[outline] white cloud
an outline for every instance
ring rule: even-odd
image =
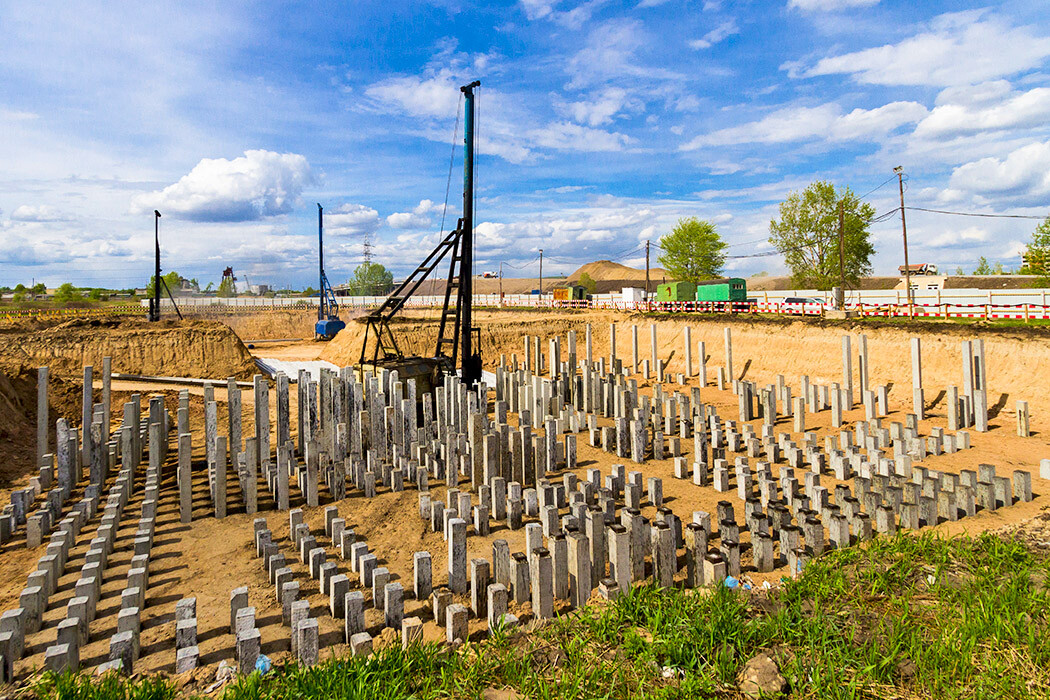
[[[338,207],[333,211],[326,212],[324,221],[326,230],[338,235],[356,235],[373,233],[379,227],[380,218],[376,210],[364,205],[347,203]]]
[[[895,102],[870,110],[857,108],[845,115],[837,104],[829,103],[815,107],[795,107],[780,109],[759,120],[719,130],[698,136],[681,146],[681,150],[694,150],[706,145],[724,145],[744,143],[783,143],[813,139],[826,139],[834,141],[856,141],[882,136],[906,124],[916,122],[927,113],[926,108],[916,102]]]
[[[998,93],[995,101],[979,97],[970,104],[939,104],[916,126],[915,135],[923,137],[953,135],[1021,128],[1032,128],[1045,127],[1050,121],[1050,88],[1035,88],[1026,92],[1009,95]],[[1001,86],[996,83],[995,90]]]
[[[525,12],[527,18],[531,20],[541,19],[551,14],[555,5],[560,1],[558,0],[521,0],[521,4]]]
[[[556,105],[561,113],[565,114],[577,122],[595,127],[610,123],[617,114],[626,109],[634,111],[641,109],[644,105],[626,90],[619,87],[608,87],[588,95],[586,99],[580,101]]]
[[[1003,159],[989,157],[967,163],[953,170],[949,183],[950,188],[983,196],[1012,197],[1031,200],[1037,204],[1045,204],[1045,197],[1050,196],[1050,142],[1028,144],[1011,152]]]
[[[73,219],[50,205],[41,205],[37,206],[29,205],[20,205],[11,214],[12,221],[33,222],[54,222],[69,221]]]
[[[443,69],[428,77],[414,76],[402,76],[388,79],[367,87],[364,94],[381,104],[385,111],[392,111],[389,107],[394,106],[413,116],[451,118],[456,114],[460,97],[460,93],[454,73],[447,69]]]
[[[732,35],[739,34],[739,28],[734,19],[729,19],[713,29],[706,34],[700,39],[694,40],[689,42],[689,46],[694,49],[706,49],[722,41]]]
[[[433,202],[429,199],[425,199],[420,201],[419,205],[410,212],[397,212],[389,215],[386,219],[388,225],[393,228],[398,229],[421,229],[430,225],[430,220],[428,214],[437,208]]]
[[[544,127],[530,131],[531,138],[541,147],[558,150],[567,150],[587,152],[621,151],[630,142],[630,138],[622,133],[605,131],[591,128],[569,122],[562,121],[550,123]]]
[[[871,6],[877,4],[880,0],[789,0],[787,7],[809,12],[818,11],[836,11],[850,8]]]
[[[1040,66],[1050,54],[1050,37],[1036,36],[1029,27],[1014,27],[982,10],[975,10],[941,15],[932,21],[928,30],[899,42],[822,59],[802,74],[809,76],[850,74],[861,83],[884,85],[924,85],[949,86],[976,83],[1010,75]],[[784,65],[793,76],[798,74],[788,65]]]
[[[280,153],[264,150],[249,150],[233,160],[204,158],[186,175],[177,182],[160,191],[135,196],[132,200],[132,211],[140,214],[157,208],[164,214],[198,221],[248,221],[288,213],[298,201],[304,185],[313,181],[309,164],[304,156],[292,153]]]
[[[968,248],[979,247],[989,239],[989,233],[980,227],[970,227],[959,230],[951,229],[921,243],[922,247],[937,248]]]
[[[589,35],[583,47],[569,59],[566,68],[571,78],[569,88],[580,88],[612,81],[638,80],[648,83],[658,80],[679,79],[679,74],[657,66],[644,66],[637,63],[637,55],[642,48],[650,45],[642,24],[636,20],[614,19],[597,26]]]

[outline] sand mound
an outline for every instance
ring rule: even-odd
[[[8,373],[0,370],[0,487],[6,487],[15,479],[30,472],[35,467],[37,406],[36,401],[36,372]],[[54,417],[62,415],[74,417],[79,414],[80,388],[69,381],[54,377],[49,384],[49,410]],[[53,443],[54,429],[51,425],[49,440]]]
[[[637,280],[644,281],[646,277],[645,270],[633,268],[607,260],[586,263],[570,275],[567,280],[575,283],[586,272],[593,280],[598,281],[617,280],[615,281]],[[652,267],[650,271],[650,280],[670,277],[667,271],[661,268]]]
[[[194,320],[182,322],[168,321],[152,324],[139,319],[77,319],[45,327],[8,326],[0,330],[0,368],[13,375],[34,371],[39,366],[50,366],[52,376],[76,378],[82,376],[83,365],[101,366],[103,356],[111,356],[113,372],[224,379],[230,376],[248,380],[255,371],[255,365],[247,350],[229,326],[213,321]]]

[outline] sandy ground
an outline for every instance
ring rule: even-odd
[[[221,522],[210,516],[201,439],[197,438],[194,469],[194,522],[187,526],[178,523],[174,449],[163,469],[162,491],[146,606],[142,613],[142,652],[137,671],[174,671],[174,608],[179,598],[196,596],[201,662],[212,668],[195,676],[210,680],[219,661],[234,659],[234,639],[229,630],[229,593],[235,587],[247,585],[262,636],[263,652],[278,660],[288,653],[289,637],[271,586],[252,545],[252,518],[244,513],[236,477],[229,477],[230,515]],[[418,514],[416,490],[399,493],[381,492],[371,501],[354,492],[335,504],[346,523],[405,587],[405,616],[420,616],[425,622],[425,638],[438,639],[444,634],[433,621],[427,602],[412,600],[412,554],[425,550],[432,554],[435,587],[446,582],[447,547],[440,533],[431,533]],[[927,459],[923,465],[949,473],[974,468],[980,463],[994,464],[1001,475],[1020,468],[1032,471],[1036,500],[937,527],[947,533],[993,530],[1032,516],[1050,505],[1050,482],[1038,478],[1038,459],[1050,455],[1046,422],[1032,418],[1039,431],[1027,440],[1015,436],[1012,413],[1000,411],[986,435],[971,431],[973,449]],[[91,642],[80,652],[84,665],[95,665],[108,658],[108,645],[115,626],[141,502],[141,482],[122,520],[117,546],[107,569],[98,616],[91,626]],[[276,511],[260,481],[260,517],[264,517],[290,563],[320,625],[322,656],[345,653],[340,623],[327,613],[327,600],[290,549],[287,513]],[[752,377],[768,377],[778,359],[790,368],[823,361],[838,366],[838,350],[831,352],[818,344],[802,358],[787,337],[776,347],[754,330],[755,337],[741,331],[735,351],[736,368]],[[98,517],[81,532],[57,591],[50,601],[42,630],[28,637],[26,657],[15,667],[21,677],[42,665],[45,648],[54,641],[56,624],[62,619],[88,545],[98,525]],[[626,467],[663,478],[665,504],[687,523],[696,509],[714,512],[718,500],[733,500],[738,521],[743,521],[743,509],[734,496],[673,479],[671,459]],[[0,609],[11,609],[44,547],[26,551],[23,531],[0,550]],[[494,539],[507,539],[512,552],[524,550],[524,530],[512,531],[497,523],[487,538],[468,533],[468,558],[490,558]],[[349,574],[353,590],[361,586],[323,532],[323,509],[334,502],[322,485],[320,508],[306,509],[306,521],[341,572]],[[267,344],[254,349],[261,356],[314,359],[338,348],[308,341],[277,346]],[[585,433],[580,433],[578,475],[595,466],[607,474],[618,458],[588,445]],[[710,386],[702,388],[702,398],[716,407],[723,418],[736,418],[736,397]],[[889,358],[873,365],[873,382],[896,371],[895,382],[907,384],[911,372],[899,373],[900,359]],[[694,340],[708,339],[709,368],[721,359],[721,336],[694,326]],[[192,388],[191,426],[198,437],[203,429],[202,388]],[[511,328],[496,328],[491,336],[506,337],[503,349],[520,354],[522,330],[531,327],[520,323],[516,339]],[[395,639],[392,630],[381,631],[381,613],[369,608],[366,620],[379,645]],[[172,388],[114,382],[115,392],[162,390],[173,410],[176,392]],[[822,438],[828,431],[829,412],[807,416],[807,427]],[[252,394],[242,392],[245,436],[252,430]],[[944,422],[943,409],[936,406],[921,427],[923,433]],[[1012,394],[1017,390],[999,378],[989,352],[992,387]],[[744,573],[755,585],[780,579],[783,569],[770,574]],[[892,392],[890,421],[903,421],[904,407]],[[1023,380],[1021,390],[1045,384],[1045,369]],[[630,358],[629,331],[621,331],[620,356]],[[220,405],[219,426],[225,425],[225,390],[215,391]],[[564,319],[546,319],[550,332],[560,332]],[[791,432],[790,419],[780,418],[776,432]],[[471,620],[472,635],[484,635],[482,621]],[[682,342],[670,334],[664,347],[677,350]],[[746,535],[742,563],[747,570],[751,564]],[[445,486],[432,486],[433,497],[445,499]],[[863,419],[862,409],[845,414],[848,421]],[[647,356],[648,330],[640,336],[643,356]],[[823,474],[821,483],[833,491],[835,480]],[[293,507],[302,505],[298,490],[292,487]],[[607,343],[607,327],[604,340],[596,333],[596,357],[601,343]],[[651,520],[656,509],[646,505],[642,513]],[[576,322],[582,354],[583,327]],[[827,371],[814,381],[825,381],[835,373]],[[693,442],[682,441],[687,457]],[[514,611],[527,619],[529,608]],[[788,382],[797,386],[797,377],[789,373]]]

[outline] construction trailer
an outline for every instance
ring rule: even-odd
[[[694,301],[696,298],[696,285],[690,282],[678,281],[658,285],[656,302],[675,302]]]
[[[557,287],[552,290],[552,296],[554,301],[578,301],[586,299],[586,291],[585,287],[578,285],[572,285],[564,287]]]
[[[721,279],[702,281],[696,285],[695,301],[734,302],[745,303],[747,299],[747,291],[745,279],[740,278],[726,278]]]

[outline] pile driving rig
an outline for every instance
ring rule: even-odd
[[[319,264],[319,302],[318,319],[315,325],[315,340],[330,340],[341,330],[345,329],[345,323],[338,316],[339,307],[334,293],[325,273],[323,258],[323,206],[318,202]]]
[[[465,384],[472,385],[481,379],[480,332],[472,324],[471,309],[474,217],[473,212],[474,189],[475,103],[474,89],[480,86],[479,80],[459,88],[464,96],[464,173],[463,210],[456,229],[448,233],[438,245],[426,258],[365,320],[366,330],[360,357],[359,369],[397,369],[402,380],[416,378],[419,397],[441,383],[441,375],[459,372]],[[411,296],[450,252],[450,262],[435,352],[432,357],[404,356],[389,324]],[[455,290],[454,307],[452,296]]]

